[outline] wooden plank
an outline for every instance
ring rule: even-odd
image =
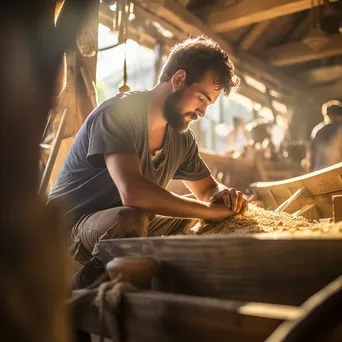
[[[173,0],[160,0],[160,6],[155,6],[151,9],[147,7],[144,8],[138,5],[136,7],[144,10],[147,15],[150,17],[153,9],[155,15],[154,19],[160,22],[163,27],[165,22],[168,25],[167,29],[176,34],[181,30],[187,36],[191,35],[195,36],[203,34],[207,35],[220,44],[221,48],[225,50],[234,63],[239,73],[244,73],[252,77],[256,77],[267,85],[271,89],[276,89],[280,92],[284,92],[288,94],[292,94],[294,90],[297,90],[299,95],[304,93],[310,98],[310,93],[306,91],[305,87],[294,79],[287,76],[271,67],[261,59],[255,57],[244,51],[236,51],[233,46],[220,36],[208,25],[188,10]],[[182,38],[177,36],[177,38],[182,40]],[[141,5],[145,4],[141,1]]]
[[[263,202],[265,208],[276,209],[273,198],[270,198],[269,191],[271,189],[274,196],[280,204],[288,199],[288,190],[294,192],[303,187],[306,187],[308,191],[298,201],[293,203],[288,209],[292,213],[299,210],[306,204],[315,204],[315,208],[304,213],[303,216],[314,219],[329,217],[332,217],[332,207],[331,196],[341,194],[342,192],[342,163],[340,163],[330,167],[298,177],[287,179],[283,181],[269,182],[258,182],[250,185],[253,193],[257,199]]]
[[[147,294],[143,295],[137,294],[130,294],[125,298],[124,305],[125,316],[124,325],[124,332],[127,342],[158,341],[182,341],[186,342],[193,341],[201,342],[222,341],[264,341],[275,329],[279,324],[279,320],[274,320],[246,315],[242,315],[237,312],[235,303],[229,303],[211,299],[201,298],[188,298],[165,294],[161,295]]]
[[[311,69],[299,75],[299,79],[308,84],[326,83],[335,81],[339,79],[342,79],[342,65],[333,65],[329,66],[323,67],[312,69]]]
[[[52,189],[53,186],[58,176],[60,170],[64,162],[65,158],[71,147],[74,138],[72,137],[69,138],[65,139],[61,142],[61,145],[52,171],[47,192],[49,193]]]
[[[187,296],[153,292],[140,292],[138,293],[125,293],[119,316],[120,328],[125,342],[174,341],[182,341],[186,342],[193,341],[201,342],[222,341],[263,341],[277,328],[284,318],[297,318],[302,310],[293,307],[265,305],[257,303],[248,303],[208,298]],[[100,334],[100,327],[96,307],[82,304],[83,308],[77,308],[77,313],[74,317],[74,324],[82,330],[95,334]],[[104,330],[106,338],[110,336],[108,324]]]
[[[292,32],[290,33],[289,38],[290,41],[297,41],[302,39],[302,38],[309,30],[311,22],[311,13],[306,13],[306,16],[304,13],[306,12],[303,12],[304,15],[299,19],[298,23]]]
[[[247,34],[243,39],[240,44],[241,49],[245,50],[249,50],[255,43],[258,39],[264,32],[270,24],[271,20],[266,20],[256,24]]]
[[[52,171],[63,139],[64,131],[65,128],[68,111],[66,108],[63,112],[61,120],[54,140],[53,145],[51,148],[51,151],[47,161],[45,169],[40,182],[38,193],[41,197],[42,196],[46,195]]]
[[[131,39],[138,41],[143,45],[151,49],[153,49],[156,43],[157,39],[156,37],[152,35],[147,33],[146,30],[142,32],[138,31],[133,25],[129,25],[128,28],[128,38]],[[109,9],[104,3],[100,3],[99,6],[99,23],[111,29],[113,28],[113,24],[114,12]]]
[[[314,60],[327,58],[333,56],[342,55],[342,37],[339,33],[335,35],[331,36],[330,40],[322,49],[317,52],[313,50],[306,44],[302,42],[296,42],[280,45],[282,46],[272,47],[266,50],[264,55],[270,62],[271,66],[281,66],[302,63]]]
[[[155,86],[158,82],[160,72],[163,65],[164,46],[162,43],[157,43],[154,50],[155,54],[154,69],[154,84]]]
[[[297,318],[290,321],[286,321],[279,326],[276,330],[265,342],[291,341],[341,341],[342,336],[341,323],[341,313],[340,309],[342,302],[342,276],[340,276],[317,293],[308,300],[301,306],[302,312]]]
[[[100,251],[99,256],[105,264],[116,256],[145,256],[157,258],[162,264],[158,274],[156,290],[175,293],[235,300],[271,303],[289,305],[300,305],[308,298],[342,273],[342,239],[330,237],[294,237],[289,234],[260,234],[248,236],[214,236],[137,238],[101,241],[99,247]]]
[[[278,213],[285,211],[290,205],[306,192],[306,188],[304,187],[299,189],[285,201],[275,209],[275,212]]]
[[[334,222],[336,223],[342,221],[342,195],[334,195],[336,196],[332,196],[333,210],[333,214]]]
[[[265,0],[261,1],[249,0],[245,0],[236,3],[236,4],[223,10],[215,10],[210,13],[203,14],[203,17],[207,18],[208,24],[217,32],[226,32],[241,27],[286,15],[306,10],[311,8],[311,0]],[[316,1],[313,6],[317,6]]]

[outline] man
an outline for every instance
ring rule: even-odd
[[[342,162],[342,103],[338,101],[332,101],[327,103],[326,108],[326,114],[330,121],[317,131],[310,145],[310,171],[314,171]]]
[[[318,131],[322,128],[328,123],[329,123],[329,117],[327,114],[327,110],[329,106],[335,103],[336,104],[338,104],[339,101],[330,101],[323,104],[321,112],[322,112],[323,120],[314,127],[311,132],[310,137],[312,141],[315,137]]]
[[[310,172],[311,169],[312,171],[312,167],[310,163],[311,157],[311,144],[317,133],[317,132],[327,124],[328,124],[330,120],[328,115],[327,114],[327,108],[333,104],[337,104],[337,105],[341,102],[337,101],[333,100],[334,101],[329,101],[323,104],[322,107],[321,112],[323,117],[323,121],[322,121],[315,126],[314,127],[311,132],[310,136],[310,140],[306,150],[305,158],[301,161],[301,165],[305,170],[306,172]]]
[[[49,197],[49,203],[62,204],[67,218],[72,228],[70,236],[70,249],[75,260],[84,266],[77,278],[76,287],[85,287],[98,274],[104,270],[97,256],[98,242],[103,239],[169,235],[186,233],[196,220],[219,222],[236,213],[246,213],[247,203],[241,192],[226,187],[215,180],[198,153],[198,146],[189,125],[192,121],[204,116],[208,105],[215,102],[221,92],[226,96],[240,82],[234,73],[234,67],[225,52],[213,41],[205,37],[199,37],[181,42],[173,48],[160,75],[158,84],[151,90],[121,94],[104,102],[91,113],[76,136],[55,184]],[[164,189],[171,179],[182,179],[197,199],[181,197]]]
[[[225,139],[226,147],[227,152],[233,152],[231,153],[238,152],[243,153],[245,149],[245,148],[248,144],[248,135],[247,131],[245,127],[245,122],[243,118],[235,116],[234,118],[233,116],[233,126],[234,128],[230,131]]]

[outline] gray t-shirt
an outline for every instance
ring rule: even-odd
[[[190,129],[184,133],[178,133],[168,125],[162,151],[152,160],[149,149],[148,138],[148,114],[147,110],[149,91],[123,93],[104,102],[91,113],[81,127],[73,142],[48,199],[48,203],[54,203],[61,206],[64,213],[71,225],[75,224],[80,217],[101,210],[122,205],[120,195],[106,167],[103,154],[118,153],[133,154],[139,157],[144,177],[164,188],[166,187],[170,180],[177,179],[193,181],[202,179],[208,176],[210,172],[198,153],[198,146],[193,133]]]

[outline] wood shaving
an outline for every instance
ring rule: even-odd
[[[244,216],[238,214],[218,223],[206,223],[202,221],[198,222],[190,231],[190,234],[198,235],[213,234],[236,234],[265,233],[285,232],[290,233],[306,233],[318,235],[327,234],[342,234],[342,222],[336,223],[337,224],[317,221],[312,222],[302,216],[298,216],[296,217],[284,212],[283,213],[279,213],[261,208],[252,203],[251,202],[247,214]]]

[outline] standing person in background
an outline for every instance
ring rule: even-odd
[[[318,131],[330,122],[329,116],[327,114],[328,107],[332,106],[330,105],[335,105],[340,106],[341,102],[334,100],[324,103],[322,106],[321,112],[323,117],[323,121],[322,121],[315,126],[312,130],[310,136],[310,140],[306,149],[306,153],[305,158],[301,161],[301,165],[305,170],[306,172],[310,172],[311,169],[312,171],[311,160],[311,150],[310,146]]]
[[[234,127],[229,133],[225,139],[226,147],[226,151],[233,152],[239,152],[243,153],[248,143],[248,135],[247,131],[245,127],[245,122],[243,118],[241,117],[234,116],[233,119],[233,127]]]
[[[338,101],[331,101],[324,103],[322,107],[322,111],[323,121],[322,121],[315,126],[312,130],[310,136],[310,137],[312,141],[315,137],[318,131],[322,128],[327,124],[329,123],[329,117],[327,114],[327,108],[333,104],[335,104],[339,105],[341,103]]]
[[[330,121],[318,129],[313,138],[311,143],[309,152],[310,156],[310,172],[314,171],[342,162],[342,103],[338,101],[331,101],[326,104],[326,115]]]

